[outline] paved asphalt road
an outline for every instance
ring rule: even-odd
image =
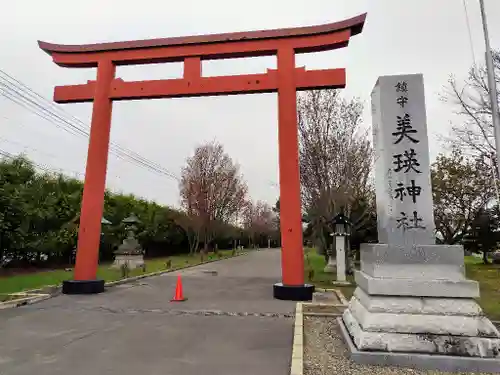
[[[272,300],[272,284],[280,279],[280,250],[263,250],[251,254],[182,271],[184,291],[188,301],[180,303],[170,303],[174,291],[177,272],[111,288],[104,294],[89,296],[60,296],[36,304],[14,309],[0,310],[0,375],[106,375],[110,374],[167,375],[286,375],[289,371],[293,331],[293,320],[287,316],[294,312],[295,303]],[[218,271],[217,277],[203,271]]]

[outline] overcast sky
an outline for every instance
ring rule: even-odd
[[[298,56],[297,65],[310,69],[343,67],[347,68],[347,86],[344,95],[361,97],[366,103],[364,122],[370,125],[369,96],[378,76],[409,73],[424,73],[431,157],[442,151],[438,135],[448,132],[450,121],[456,121],[449,105],[442,103],[438,98],[451,73],[463,78],[473,60],[462,0],[255,0],[251,1],[207,0],[161,1],[92,0],[78,1],[56,0],[17,0],[3,2],[0,28],[0,68],[50,100],[54,85],[85,83],[89,79],[95,79],[95,70],[59,68],[37,46],[37,40],[66,44],[77,44],[239,31],[313,25],[336,21],[369,12],[363,33],[353,38],[348,48],[337,51]],[[114,104],[111,141],[137,152],[177,175],[196,145],[213,140],[221,142],[227,151],[240,165],[249,186],[251,197],[273,203],[278,196],[277,99],[275,93],[243,96],[124,102]],[[73,176],[84,173],[87,145],[86,139],[68,134],[53,124],[0,96],[0,149],[15,154],[24,152],[38,163],[54,169],[61,169]],[[124,161],[112,155],[109,160],[107,186],[112,189],[134,194],[174,206],[179,206],[177,181]],[[258,58],[203,63],[203,75],[215,75],[262,72],[276,66],[275,58]],[[116,75],[127,80],[173,78],[181,76],[183,67],[179,64],[157,66],[119,67]],[[478,0],[467,0],[475,58],[479,62],[484,59],[484,48]],[[486,0],[492,45],[495,49],[500,46],[500,1]],[[66,104],[61,108],[89,124],[91,111],[91,104]]]

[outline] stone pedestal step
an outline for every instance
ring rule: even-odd
[[[365,331],[349,309],[346,309],[343,315],[343,322],[348,331],[351,338],[358,351],[376,351],[410,353],[421,353],[447,355],[472,357],[495,358],[500,358],[500,339],[496,338],[444,335],[417,333],[372,332]]]

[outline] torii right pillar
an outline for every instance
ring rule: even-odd
[[[282,283],[274,284],[273,293],[275,298],[286,300],[307,301],[313,299],[314,285],[304,283],[304,263],[300,185],[297,112],[296,83],[295,50],[290,46],[285,46],[278,49],[277,58],[278,101],[278,132],[279,154],[280,198],[280,219],[282,250]]]

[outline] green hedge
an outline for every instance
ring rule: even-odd
[[[23,157],[0,159],[0,266],[9,267],[45,266],[64,265],[70,262],[72,252],[76,245],[78,227],[77,220],[79,215],[83,185],[82,181],[59,174],[45,173],[38,172],[30,161]],[[179,215],[185,215],[174,209],[130,195],[117,194],[107,191],[105,195],[104,217],[113,224],[103,226],[103,234],[101,238],[100,257],[102,261],[111,259],[115,247],[120,244],[125,232],[121,221],[133,212],[141,221],[138,230],[138,237],[148,257],[165,256],[189,252],[189,248],[185,231],[177,224]],[[215,241],[219,248],[231,248],[234,240],[239,238],[242,245],[247,237],[239,228],[225,226]]]

